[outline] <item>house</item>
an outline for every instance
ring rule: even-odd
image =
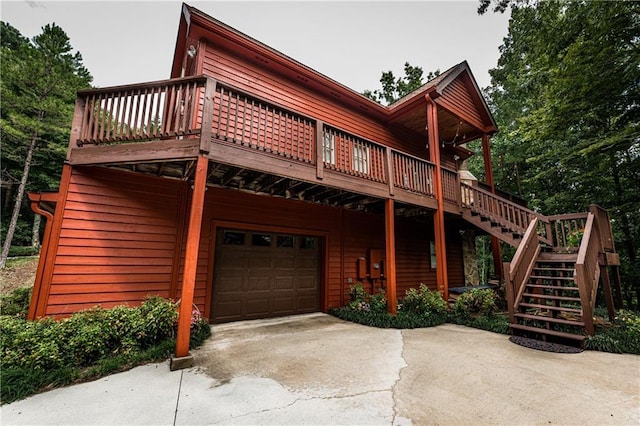
[[[531,332],[533,315],[526,306],[546,310],[550,333],[555,323],[571,321],[557,316],[568,308],[580,313],[576,327],[588,330],[599,278],[609,287],[609,275],[600,273],[601,266],[618,265],[607,214],[595,206],[587,213],[546,218],[497,194],[492,181],[490,138],[498,129],[466,61],[456,65],[391,106],[383,106],[189,6],[183,4],[170,80],[79,91],[68,152],[58,193],[30,193],[33,209],[48,219],[29,317],[62,316],[97,305],[139,304],[150,293],[182,301],[176,355],[188,355],[189,314],[193,303],[214,323],[322,311],[345,305],[349,284],[362,280],[373,291],[385,289],[391,313],[395,313],[397,296],[422,282],[447,297],[451,288],[473,284],[473,235],[485,232],[520,249],[505,271],[514,329]],[[482,139],[487,185],[475,184],[461,165],[473,154],[464,144]],[[567,233],[584,232],[580,252],[565,253],[560,260],[553,258],[567,243]],[[563,296],[558,288],[569,280],[580,295]],[[580,309],[560,306],[565,299],[583,305]],[[502,267],[499,250],[493,251],[498,271]]]

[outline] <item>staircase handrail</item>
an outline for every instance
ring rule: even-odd
[[[551,223],[548,217],[499,196],[489,191],[461,182],[461,199],[462,207],[484,216],[500,224],[509,227],[512,231],[523,233],[527,230],[533,219],[537,219],[535,233],[541,241],[552,246],[551,231]]]
[[[585,330],[589,335],[594,335],[593,312],[595,307],[596,295],[600,276],[599,253],[602,245],[595,215],[591,211],[588,214],[584,232],[579,248],[575,268],[575,277],[576,283],[579,289],[583,313],[583,320],[585,324]]]
[[[526,231],[522,241],[518,247],[508,270],[509,277],[508,278],[511,287],[513,298],[511,304],[510,309],[517,310],[524,290],[527,279],[531,273],[541,250],[540,238],[537,234],[538,223],[539,219],[535,216],[531,221]]]

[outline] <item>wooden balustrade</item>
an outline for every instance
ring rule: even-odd
[[[449,203],[459,204],[461,196],[460,190],[460,186],[457,172],[446,168],[441,168],[442,179],[443,193],[443,197],[445,202],[451,202]]]
[[[216,87],[213,109],[212,130],[213,137],[248,147],[264,151],[307,163],[315,163],[315,120],[277,106],[273,104],[218,83]]]
[[[196,106],[202,102],[202,89],[207,81],[205,77],[189,78],[107,88],[85,90],[78,93],[79,104],[83,105],[80,126],[75,135],[75,145],[112,143],[126,141],[144,141],[165,138],[175,138],[199,134],[199,124],[194,119]]]
[[[320,150],[325,168],[338,171],[342,173],[359,177],[378,182],[387,182],[386,172],[385,147],[375,143],[330,126],[324,125],[323,138],[317,142],[322,144]]]
[[[401,188],[405,190],[433,197],[435,193],[433,176],[435,168],[433,164],[426,161],[410,155],[393,150],[391,150],[391,160],[393,172],[393,183],[394,187]]]
[[[585,330],[589,335],[594,335],[593,312],[595,307],[596,295],[600,275],[599,254],[602,243],[601,242],[598,226],[596,226],[595,217],[594,213],[588,213],[584,225],[584,234],[581,241],[577,257],[575,268],[575,280],[580,292],[580,296],[583,313],[583,320],[585,323]]]
[[[108,88],[92,89],[78,92],[70,148],[76,149],[88,144],[97,145],[176,140],[200,137],[202,149],[207,149],[210,143],[225,143],[282,157],[298,162],[316,165],[318,179],[322,179],[324,171],[332,171],[377,183],[386,183],[389,188],[389,195],[393,196],[396,188],[410,193],[435,197],[434,178],[435,166],[428,161],[374,142],[243,91],[205,76],[199,76]],[[460,205],[461,195],[457,171],[443,168],[441,172],[444,202]],[[99,153],[95,150],[93,156],[99,162]]]
[[[540,240],[537,233],[538,223],[538,218],[534,217],[528,226],[521,243],[518,247],[512,261],[509,265],[509,269],[504,269],[508,276],[505,281],[508,283],[507,293],[508,299],[514,304],[508,307],[511,318],[514,312],[518,310],[519,305],[526,282],[534,266],[541,249]]]
[[[545,243],[550,244],[551,240],[548,233],[548,226],[549,222],[548,218],[517,204],[477,187],[462,183],[461,185],[461,202],[463,206],[497,224],[508,228],[512,231],[521,234],[525,233],[533,219],[538,219],[536,222],[536,235]]]
[[[568,251],[574,249],[576,251],[580,244],[580,240],[585,230],[586,221],[587,217],[587,213],[576,213],[574,214],[569,214],[548,216],[547,218],[550,224],[551,238],[552,244],[555,249]]]

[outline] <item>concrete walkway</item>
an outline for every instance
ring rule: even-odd
[[[510,343],[506,336],[453,325],[411,330],[384,330],[355,325],[321,314],[303,316],[214,326],[212,339],[194,353],[196,367],[189,370],[170,372],[167,363],[146,365],[92,382],[55,390],[1,407],[1,424],[104,424],[193,425],[216,424],[346,424],[423,425],[513,424],[640,425],[640,357],[586,351],[579,354],[555,354],[527,349]]]

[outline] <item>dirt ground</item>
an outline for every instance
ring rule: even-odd
[[[38,263],[38,256],[31,257],[11,258],[7,261],[6,267],[0,271],[0,294],[3,295],[9,293],[15,289],[22,287],[33,286],[36,274]]]

